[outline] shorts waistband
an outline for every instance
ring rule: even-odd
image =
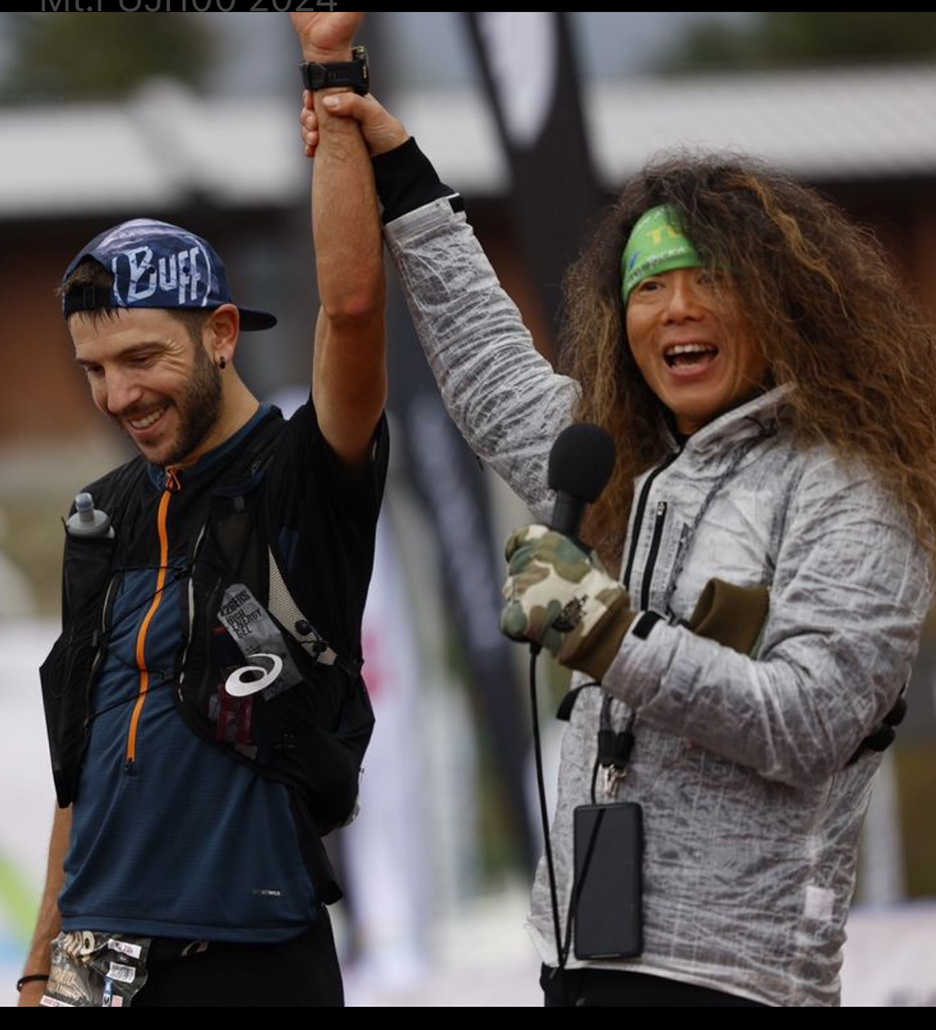
[[[220,943],[204,940],[181,939],[154,937],[149,949],[149,960],[157,962],[166,961],[189,957],[206,952],[211,948],[217,948]]]

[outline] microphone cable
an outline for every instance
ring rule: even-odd
[[[533,741],[538,795],[544,839],[544,847],[546,860],[558,960],[560,969],[564,969],[567,958],[567,952],[562,945],[558,899],[545,789],[541,739],[540,735],[536,677],[536,665],[541,649],[539,644],[530,643],[530,674],[529,672]]]

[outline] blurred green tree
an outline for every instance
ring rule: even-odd
[[[754,12],[756,18],[744,24],[709,21],[698,24],[660,61],[659,70],[668,73],[738,70],[764,70],[843,65],[893,64],[936,60],[936,12]]]
[[[145,23],[140,15],[94,13],[89,20],[82,13],[48,14],[9,13],[2,16],[5,42],[11,57],[0,82],[0,99],[8,103],[47,103],[51,101],[89,101],[124,98],[148,78],[160,76],[181,80],[196,87],[202,84],[211,69],[212,39],[202,19],[189,14],[147,14]]]

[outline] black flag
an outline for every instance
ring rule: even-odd
[[[550,325],[555,325],[563,272],[576,255],[603,200],[591,162],[568,14],[564,12],[466,12],[479,57],[486,88],[513,175],[512,204],[526,264],[539,290],[541,303]]]
[[[463,653],[477,707],[490,746],[498,783],[525,865],[532,869],[538,854],[536,825],[526,800],[527,760],[530,739],[521,685],[517,679],[511,644],[497,629],[503,601],[499,589],[504,574],[496,560],[491,520],[479,464],[445,411],[411,324],[402,296],[395,289],[390,295],[388,314],[392,341],[390,407],[402,424],[402,442],[411,479],[422,499],[437,536],[447,602]]]

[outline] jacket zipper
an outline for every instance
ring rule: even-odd
[[[131,717],[126,756],[126,767],[128,772],[132,771],[136,761],[139,724],[150,686],[150,673],[146,665],[146,639],[149,628],[162,602],[169,565],[168,512],[172,496],[182,489],[174,468],[166,468],[166,487],[160,502],[157,517],[157,528],[160,544],[160,559],[156,587],[152,602],[139,630],[136,645],[136,659],[140,674],[139,693]]]
[[[656,478],[681,455],[682,447],[666,459],[650,473],[645,482],[638,500],[637,512],[634,522],[632,540],[623,582],[624,587],[629,590],[634,565],[650,491]],[[656,534],[662,534],[662,522],[658,512],[654,533],[657,550],[660,544]],[[647,576],[645,571],[644,582],[647,583]],[[655,560],[656,555],[654,551],[651,556]],[[648,571],[652,571],[648,563]]]
[[[648,610],[650,603],[650,592],[655,564],[658,556],[668,506],[666,502],[659,502],[657,506],[654,529],[650,548],[642,582],[641,593],[641,610]]]

